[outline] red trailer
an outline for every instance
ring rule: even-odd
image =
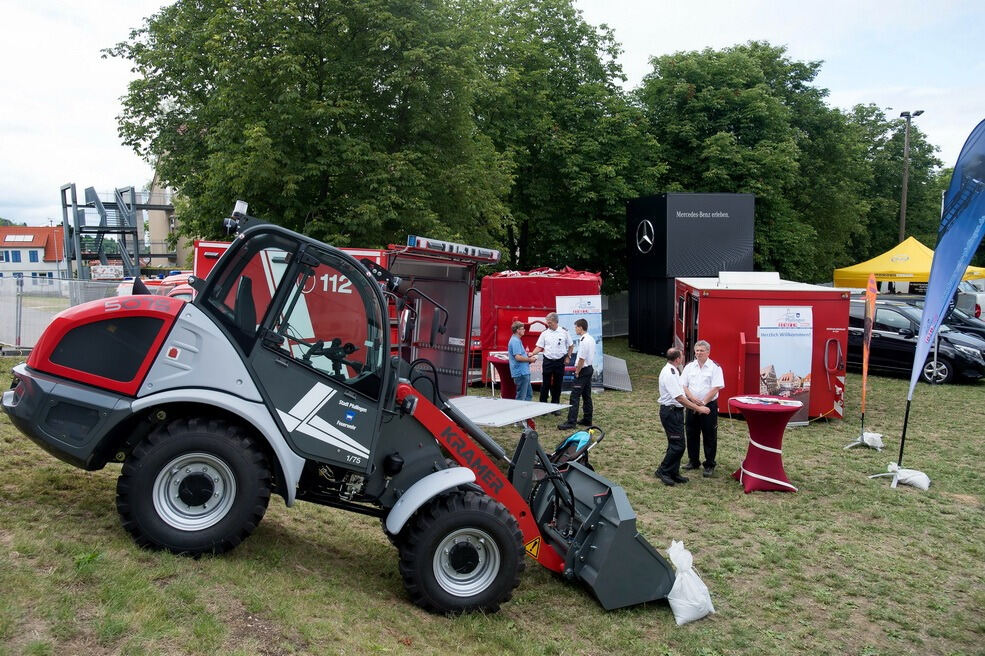
[[[694,342],[706,339],[712,346],[711,356],[723,369],[725,384],[723,396],[727,398],[743,394],[773,394],[803,401],[806,412],[794,416],[794,421],[815,417],[842,418],[848,330],[849,290],[781,280],[776,272],[721,272],[717,278],[679,278],[675,280],[674,342],[677,347],[685,349],[688,360],[692,359]]]
[[[542,268],[524,272],[510,271],[494,273],[483,278],[481,285],[481,304],[480,308],[483,382],[487,381],[490,351],[506,351],[512,334],[511,325],[516,319],[522,321],[530,327],[522,340],[528,351],[533,349],[540,334],[546,327],[543,317],[557,309],[557,296],[583,296],[600,295],[602,278],[599,273],[579,271],[566,267],[561,270]]]

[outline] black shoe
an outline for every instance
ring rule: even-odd
[[[666,485],[669,486],[675,486],[675,481],[673,478],[660,473],[659,470],[654,472],[654,475]]]
[[[695,470],[700,468],[700,464],[689,462],[683,466],[682,469],[687,470]]]
[[[570,430],[575,428],[576,424],[570,421],[565,422],[557,425],[557,430]]]
[[[690,480],[686,477],[682,476],[678,474],[672,477],[675,482],[683,484],[684,483],[686,483]]]
[[[702,476],[706,478],[710,478],[713,477],[715,467],[705,467]]]
[[[577,421],[578,425],[585,426],[589,426],[593,425],[593,424],[592,420],[588,419],[584,419]]]

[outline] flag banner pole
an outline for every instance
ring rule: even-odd
[[[908,398],[906,405],[904,420],[901,436],[900,448],[897,463],[898,467],[902,467],[904,449],[909,416],[911,404],[911,402]]]
[[[890,471],[871,475],[867,478],[872,479],[882,477],[892,477],[891,488],[897,488],[899,481],[900,471],[902,467],[902,461],[911,403],[911,399],[907,399],[901,437],[900,448],[897,464],[895,468],[890,463]]]
[[[871,439],[868,443],[865,438],[864,424],[866,407],[868,370],[872,332],[875,313],[875,307],[877,292],[877,285],[874,273],[870,273],[868,278],[865,298],[862,349],[862,374],[861,397],[861,426],[859,436],[852,442],[844,447],[845,451],[856,446],[869,446],[881,451],[882,446],[881,439]]]

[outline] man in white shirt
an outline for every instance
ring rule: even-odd
[[[708,408],[708,414],[698,414],[692,411],[687,411],[685,420],[686,444],[689,462],[684,466],[684,470],[696,470],[701,466],[700,449],[702,435],[705,456],[703,476],[708,478],[713,475],[716,464],[717,443],[718,397],[720,391],[724,386],[724,377],[721,367],[709,358],[711,347],[707,341],[701,339],[695,343],[694,352],[696,359],[686,365],[683,370],[681,379],[686,396],[696,404]]]
[[[670,347],[666,354],[668,361],[659,376],[659,398],[661,423],[667,436],[668,445],[665,457],[660,466],[654,473],[665,485],[672,486],[678,483],[685,483],[689,480],[679,474],[680,462],[685,450],[683,411],[685,407],[705,415],[710,411],[704,406],[699,406],[687,398],[680,380],[680,368],[684,361],[684,355],[680,349]]]
[[[570,398],[570,404],[567,420],[563,423],[558,425],[558,430],[569,430],[575,428],[577,424],[591,427],[593,419],[593,404],[591,396],[591,385],[595,352],[595,339],[587,332],[588,326],[587,320],[580,318],[575,321],[575,331],[578,338],[578,345],[577,358],[575,366],[575,379],[573,383]],[[583,419],[576,422],[579,410],[579,403],[582,399],[584,404],[584,410]]]
[[[543,377],[540,389],[539,401],[543,403],[548,401],[548,391],[550,395],[550,402],[555,404],[559,403],[565,367],[573,350],[573,341],[567,330],[559,326],[557,312],[551,312],[546,315],[545,320],[548,328],[541,333],[536,342],[532,355],[543,353],[543,362],[542,367]]]

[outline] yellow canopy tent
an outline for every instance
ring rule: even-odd
[[[911,236],[889,251],[862,263],[834,270],[834,287],[866,288],[869,273],[874,273],[877,282],[885,281],[900,282],[928,282],[934,251]],[[985,268],[969,266],[962,279],[985,278]]]

